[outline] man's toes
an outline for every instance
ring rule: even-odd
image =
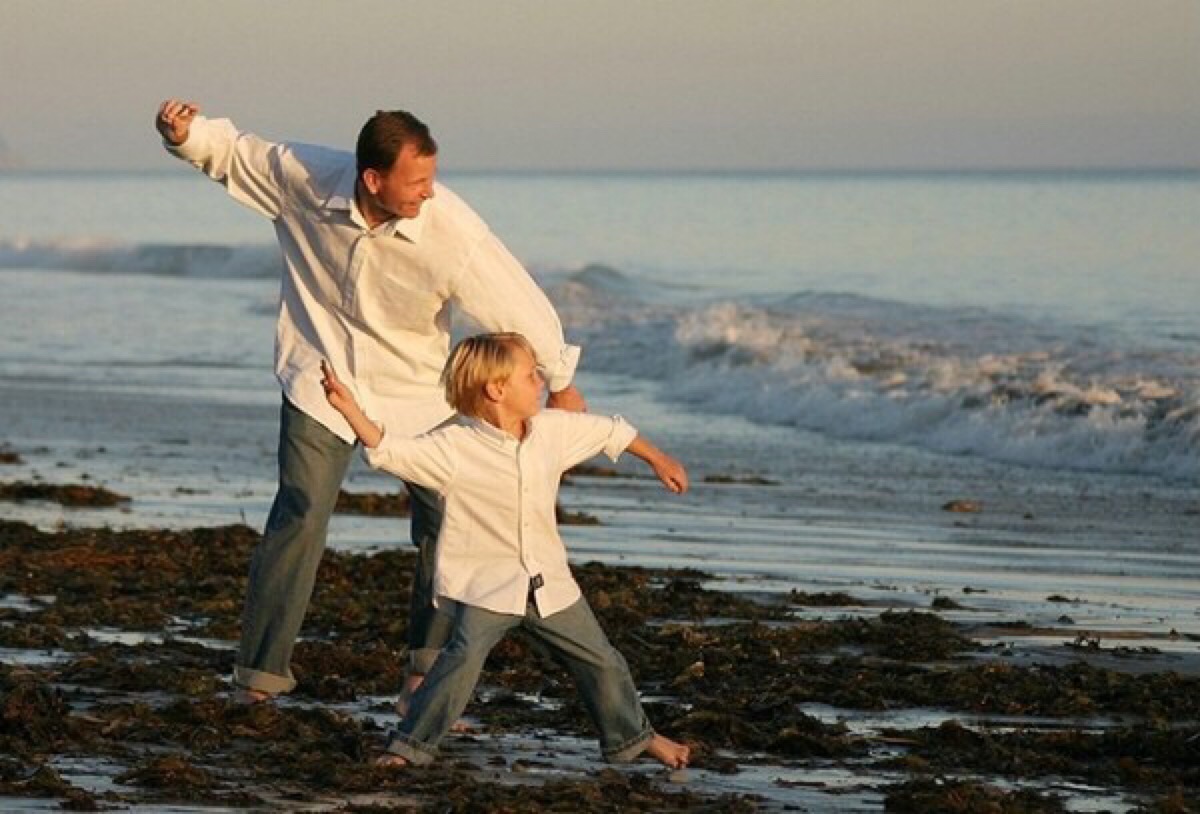
[[[268,702],[272,699],[272,695],[264,691],[247,688],[239,688],[230,696],[235,703],[246,705],[250,705]]]
[[[401,756],[389,753],[385,753],[376,759],[375,764],[377,767],[388,768],[403,768],[410,765],[408,760]]]

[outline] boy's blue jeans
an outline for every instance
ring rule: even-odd
[[[284,399],[281,412],[279,450],[279,485],[262,540],[253,553],[242,623],[242,637],[233,681],[240,686],[273,694],[290,691],[295,684],[290,665],[294,645],[314,588],[315,576],[323,554],[329,520],[355,448]],[[443,515],[437,494],[426,488],[406,483],[412,500],[412,540],[420,549],[412,593],[409,623],[410,672],[427,673],[449,635],[451,620],[433,607],[432,585],[437,539]]]
[[[571,674],[600,736],[602,753],[609,762],[630,762],[648,746],[654,733],[642,708],[625,659],[609,642],[585,599],[581,598],[575,604],[544,619],[530,602],[524,616],[497,613],[461,603],[453,603],[454,625],[452,636],[411,701],[409,713],[389,739],[388,750],[419,766],[433,761],[439,742],[464,710],[477,683],[487,655],[509,630],[521,625],[550,648],[551,653]]]

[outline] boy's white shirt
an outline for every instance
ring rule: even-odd
[[[581,349],[565,343],[557,313],[532,278],[468,205],[439,183],[417,218],[393,220],[369,230],[354,202],[356,165],[353,153],[308,145],[273,143],[237,130],[230,120],[196,117],[185,144],[163,146],[222,184],[234,199],[272,220],[283,256],[281,299],[276,332],[276,376],[291,403],[350,443],[356,436],[342,415],[329,405],[320,382],[319,362],[324,359],[343,375],[364,410],[389,426],[393,434],[413,436],[439,425],[454,413],[445,400],[439,378],[449,351],[451,302],[487,331],[517,331],[531,341],[550,390],[556,392],[571,382]]]
[[[467,418],[414,439],[386,432],[378,447],[363,449],[368,464],[440,492],[444,500],[444,519],[438,542],[434,589],[436,596],[501,613],[524,615],[531,579],[540,574],[544,585],[534,593],[538,613],[545,618],[572,605],[582,594],[570,571],[566,551],[557,530],[555,508],[560,476],[565,470],[603,451],[614,462],[637,436],[637,430],[619,416],[610,417],[546,409],[529,420],[526,437],[521,441],[485,421]]]

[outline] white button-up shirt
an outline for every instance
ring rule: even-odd
[[[524,615],[532,579],[540,574],[543,584],[534,594],[539,615],[547,617],[575,603],[582,595],[570,571],[565,548],[556,528],[555,507],[560,477],[568,469],[602,451],[615,461],[636,437],[638,432],[619,416],[609,417],[546,409],[530,419],[522,442],[485,421],[467,418],[417,438],[407,439],[387,431],[377,448],[363,450],[368,464],[436,490],[444,497],[445,515],[437,547],[435,596],[501,613]]]
[[[285,262],[276,337],[276,374],[289,401],[350,443],[356,438],[344,417],[329,405],[320,383],[319,361],[326,358],[345,379],[365,410],[397,436],[414,436],[444,422],[452,413],[438,380],[449,351],[450,304],[459,307],[486,331],[518,331],[530,341],[551,392],[567,387],[573,376],[580,349],[564,342],[562,327],[550,303],[525,270],[462,199],[440,184],[415,218],[392,220],[370,230],[355,204],[356,161],[352,153],[305,145],[272,143],[237,130],[229,120],[195,118],[185,144],[166,148],[224,185],[233,199],[272,219]]]

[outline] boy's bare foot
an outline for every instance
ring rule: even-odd
[[[239,688],[232,694],[232,700],[236,703],[246,705],[251,705],[261,703],[268,702],[272,699],[272,695],[264,691],[247,688]]]
[[[385,753],[376,759],[375,764],[377,767],[388,768],[403,768],[410,765],[409,761],[402,756],[391,753]]]
[[[678,743],[656,733],[646,749],[646,753],[655,758],[665,766],[672,769],[681,769],[687,766],[690,755],[690,747],[686,744]]]

